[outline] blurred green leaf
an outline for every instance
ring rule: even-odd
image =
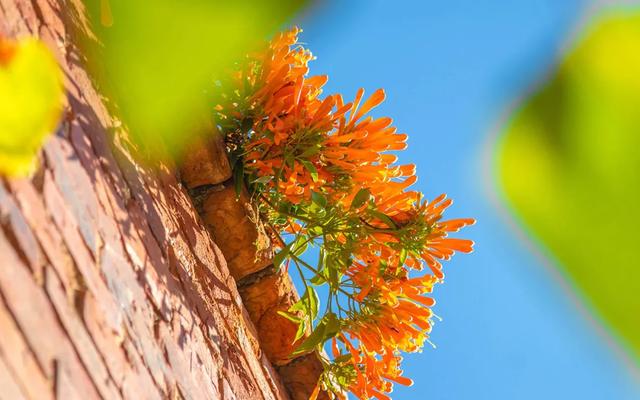
[[[637,228],[640,224],[640,115],[640,12],[619,11],[604,16],[593,25],[561,64],[557,71],[514,115],[498,150],[499,177],[507,198],[517,213],[540,241],[551,250],[579,291],[602,319],[640,356],[640,260]]]
[[[233,63],[268,39],[304,4],[304,0],[278,0],[272,1],[250,0],[221,1],[211,0],[187,0],[183,1],[159,0],[151,2],[140,0],[87,0],[86,3],[97,38],[95,42],[87,43],[93,50],[89,63],[104,89],[115,98],[121,116],[131,129],[132,133],[151,149],[158,140],[164,142],[171,151],[179,151],[191,135],[199,130],[203,116],[207,119],[215,97],[214,83],[225,79]],[[111,6],[105,11],[105,2]]]

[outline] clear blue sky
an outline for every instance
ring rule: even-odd
[[[406,374],[416,380],[413,388],[397,387],[393,399],[640,399],[640,384],[601,333],[548,267],[508,224],[491,194],[495,185],[487,177],[487,145],[512,104],[549,69],[580,17],[585,4],[577,0],[555,0],[339,1],[322,1],[296,22],[304,28],[302,38],[318,58],[311,66],[312,74],[329,74],[328,92],[340,92],[351,98],[361,85],[370,93],[378,87],[385,87],[389,99],[376,112],[393,117],[400,130],[410,135],[409,146],[400,161],[417,163],[420,180],[417,187],[431,197],[446,191],[456,202],[449,212],[450,217],[476,217],[479,223],[464,233],[476,241],[476,253],[458,256],[446,266],[446,281],[436,291],[436,313],[445,320],[437,324],[431,337],[438,349],[426,348],[423,353],[405,357]]]

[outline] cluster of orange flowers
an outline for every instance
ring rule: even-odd
[[[431,327],[433,299],[427,296],[443,277],[441,260],[448,260],[456,252],[471,252],[473,243],[469,240],[447,238],[448,234],[474,223],[473,219],[442,220],[442,213],[452,202],[443,196],[424,202],[421,193],[409,188],[416,182],[415,165],[396,165],[397,157],[389,151],[405,150],[407,135],[398,133],[388,117],[376,118],[366,115],[385,99],[384,90],[378,90],[365,100],[363,90],[359,90],[353,102],[345,104],[341,95],[320,96],[327,76],[308,76],[308,62],[313,59],[311,53],[297,43],[298,29],[294,28],[275,37],[264,52],[252,55],[234,77],[233,92],[217,108],[219,125],[242,136],[239,151],[245,173],[251,177],[250,182],[258,182],[262,197],[277,215],[283,204],[288,212],[273,227],[303,236],[310,242],[322,235],[326,254],[340,254],[330,267],[337,271],[340,296],[349,298],[350,308],[339,310],[340,330],[323,339],[331,340],[334,362],[328,366],[314,396],[322,389],[329,391],[333,397],[344,398],[344,389],[361,399],[387,399],[393,382],[410,386],[411,380],[403,376],[400,368],[401,352],[417,352],[428,338]],[[301,210],[300,215],[308,216],[319,195],[323,206],[330,217],[324,225],[297,217],[293,210]],[[426,265],[433,274],[414,276]]]
[[[417,214],[410,218],[425,218],[429,228],[426,236],[418,239],[423,245],[418,252],[412,250],[403,261],[402,255],[393,244],[401,238],[391,233],[376,234],[384,236],[372,240],[356,252],[356,260],[366,260],[366,263],[356,261],[346,272],[359,289],[355,297],[364,305],[366,312],[351,322],[340,338],[351,355],[356,378],[349,389],[360,398],[376,397],[380,399],[387,399],[386,394],[392,390],[391,381],[409,386],[412,382],[408,378],[402,377],[400,352],[415,352],[421,349],[431,330],[433,314],[429,307],[435,304],[433,298],[424,296],[431,293],[434,285],[442,281],[443,275],[440,260],[447,260],[457,251],[466,253],[471,252],[473,243],[469,240],[446,238],[447,234],[475,222],[471,219],[462,219],[440,222],[443,210],[452,203],[442,196],[432,202],[423,204],[415,210]],[[410,278],[409,271],[422,271],[425,263],[433,273]],[[383,262],[387,268],[380,268]],[[403,215],[407,210],[400,210]]]

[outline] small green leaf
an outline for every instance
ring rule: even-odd
[[[310,173],[313,182],[317,182],[318,180],[318,173],[316,168],[310,161],[302,159],[298,159],[302,164]]]
[[[285,153],[284,155],[284,159],[285,163],[289,168],[293,169],[294,167],[294,157],[289,153]]]
[[[380,220],[384,223],[390,228],[397,229],[397,227],[395,223],[394,223],[392,219],[383,213],[376,210],[369,210],[369,213],[374,217]]]
[[[283,317],[294,323],[299,324],[302,322],[302,319],[299,317],[290,313],[283,311],[278,311],[277,313]]]
[[[325,252],[323,248],[320,249],[320,254],[318,258],[318,263],[316,269],[318,273],[314,275],[314,277],[309,280],[313,285],[319,286],[325,283],[326,283],[326,279],[324,278],[323,273],[325,265]]]
[[[265,184],[269,182],[273,179],[273,177],[268,175],[266,175],[261,177],[260,177],[252,181],[253,184]]]
[[[323,319],[324,321],[326,318],[326,325],[324,333],[324,341],[325,341],[333,337],[340,332],[341,326],[340,321],[336,314],[332,312],[328,313]]]
[[[310,315],[311,320],[315,320],[319,312],[320,304],[319,298],[317,292],[313,287],[309,286],[307,289],[308,296],[308,304]]]
[[[290,245],[291,251],[295,256],[299,256],[303,254],[306,250],[308,246],[308,240],[306,236],[304,235],[300,235],[298,236],[297,236],[294,242]]]
[[[306,307],[305,303],[304,296],[300,299],[289,308],[288,311],[292,313],[295,312],[300,312],[305,313],[306,311]]]
[[[311,195],[312,202],[322,208],[325,208],[327,204],[327,200],[326,197],[322,194],[318,192],[313,191],[312,190]]]
[[[315,144],[311,146],[310,146],[303,151],[300,155],[301,159],[308,159],[314,155],[316,155],[319,151],[322,146],[319,144]]]
[[[406,248],[402,248],[400,252],[399,259],[399,263],[400,265],[404,265],[408,255],[408,252]]]
[[[319,286],[324,284],[325,282],[326,284],[326,279],[320,274],[316,274],[314,277],[309,280],[309,282],[316,286]]]
[[[241,159],[235,164],[233,173],[234,177],[234,185],[236,197],[239,198],[242,191],[242,186],[244,183],[244,165]]]
[[[297,329],[295,337],[293,341],[294,343],[296,342],[303,337],[307,330],[306,327],[307,327],[307,323],[306,320],[301,320],[299,324],[298,325],[298,329]]]
[[[336,289],[339,285],[338,270],[340,265],[335,259],[333,255],[327,255],[325,263],[326,263],[326,267],[325,271],[324,276],[331,288]]]
[[[291,355],[298,355],[306,353],[314,349],[315,347],[324,342],[324,336],[326,325],[326,321],[323,319],[316,327],[313,331],[296,349]]]
[[[370,198],[371,194],[369,190],[370,189],[364,188],[358,191],[354,197],[351,204],[351,209],[356,209],[360,207],[366,203]]]
[[[242,158],[240,149],[236,149],[236,150],[230,152],[228,155],[230,165],[235,166],[236,162]]]

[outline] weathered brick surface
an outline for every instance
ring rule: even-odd
[[[230,273],[237,281],[263,269],[271,264],[273,254],[269,238],[261,227],[258,217],[252,208],[247,194],[243,191],[238,198],[233,182],[229,182],[209,189],[203,196],[201,207],[201,215],[214,240],[220,247],[228,262]]]
[[[279,311],[286,312],[298,299],[288,274],[282,270],[276,273],[266,276],[251,284],[244,286],[239,289],[245,306],[258,332],[261,347],[270,361],[275,365],[283,365],[291,361],[291,354],[299,343],[294,343],[297,329],[297,325],[278,314]]]
[[[10,37],[37,35],[54,51],[67,79],[68,103],[66,118],[41,152],[41,168],[32,179],[0,181],[0,363],[0,399],[174,399],[287,399],[276,373],[258,345],[257,335],[245,310],[225,260],[199,218],[172,165],[146,166],[136,161],[126,132],[111,118],[80,61],[79,36],[90,37],[81,0],[0,0],[0,31]]]
[[[205,185],[213,185],[221,183],[231,178],[232,172],[224,147],[223,138],[221,134],[211,135],[214,130],[213,124],[208,124],[208,136],[206,139],[202,137],[196,137],[189,144],[181,163],[180,169],[181,175],[181,179],[188,188],[195,188]]]
[[[284,384],[287,388],[289,394],[292,400],[304,400],[309,398],[313,391],[319,376],[323,371],[322,364],[317,353],[311,353],[297,358],[288,364],[278,367],[278,371]],[[326,392],[320,392],[317,400],[328,400],[329,398]]]

